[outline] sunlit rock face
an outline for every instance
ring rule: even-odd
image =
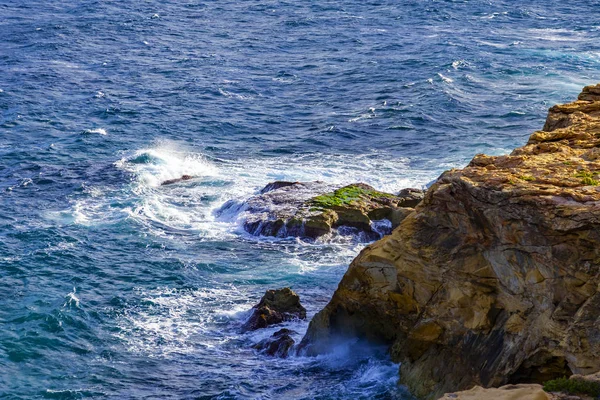
[[[544,130],[533,133],[526,145],[505,156],[477,155],[465,169],[447,171],[430,187],[423,200],[390,235],[365,248],[348,269],[330,303],[313,318],[302,345],[308,352],[326,351],[329,342],[338,336],[356,335],[388,343],[393,360],[401,362],[401,379],[418,397],[434,399],[446,392],[467,389],[473,386],[496,387],[510,383],[537,382],[574,373],[587,374],[600,370],[600,114],[600,85],[585,88],[576,102],[551,108]]]

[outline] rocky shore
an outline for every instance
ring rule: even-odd
[[[269,184],[257,195],[241,203],[233,201],[226,203],[217,214],[242,213],[243,228],[254,236],[297,237],[314,239],[331,234],[346,234],[361,237],[366,241],[376,240],[392,231],[413,209],[422,199],[423,191],[416,189],[405,189],[396,194],[381,192],[366,184],[359,183],[338,187],[321,182],[286,182],[278,181]]]
[[[388,344],[392,359],[401,363],[400,379],[420,398],[437,399],[445,393],[469,389],[474,386],[497,387],[509,384],[536,383],[574,374],[592,374],[600,369],[600,85],[585,88],[576,102],[552,107],[543,130],[533,133],[526,145],[505,156],[477,155],[465,169],[447,171],[430,187],[421,203],[405,217],[392,233],[364,249],[350,266],[329,304],[313,318],[301,345],[307,353],[324,352],[337,338],[357,336]]]

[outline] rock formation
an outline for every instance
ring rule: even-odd
[[[573,374],[591,374],[600,369],[600,89],[600,85],[585,88],[578,101],[551,108],[543,131],[534,132],[526,145],[505,156],[477,155],[465,169],[447,171],[429,188],[424,199],[392,234],[365,248],[350,266],[329,304],[313,318],[301,346],[309,352],[324,351],[335,337],[356,335],[389,344],[392,358],[401,363],[400,379],[420,398],[434,399],[446,392],[468,389],[474,386],[496,387],[511,383],[533,383]]]
[[[284,328],[276,332],[270,337],[261,341],[253,346],[253,348],[266,355],[275,357],[286,358],[295,343],[294,339],[290,335],[296,332]]]
[[[267,185],[259,194],[242,203],[228,202],[222,207],[220,214],[226,213],[233,209],[243,212],[244,218],[243,226],[246,231],[255,235],[283,237],[294,236],[314,239],[330,233],[335,230],[341,230],[345,233],[363,234],[368,241],[377,239],[392,231],[422,198],[422,191],[415,189],[407,189],[397,195],[381,192],[365,184],[355,184],[336,189],[334,186],[321,182],[274,182]]]
[[[444,395],[440,400],[526,400],[558,400],[557,396],[544,392],[541,385],[537,384],[520,384],[516,385],[508,385],[497,388],[487,389],[477,386],[469,390]]]
[[[258,304],[253,307],[253,311],[247,322],[242,327],[243,331],[255,330],[294,319],[306,319],[306,309],[300,303],[299,296],[288,287],[282,289],[266,291]]]
[[[485,388],[477,386],[469,390],[446,394],[439,400],[488,400],[492,399],[497,400],[592,400],[597,399],[600,394],[600,374],[595,374],[584,376],[574,374],[569,379],[561,378],[546,382],[543,387],[538,384],[526,384],[506,385],[499,388]]]
[[[183,175],[179,178],[171,179],[163,181],[161,184],[162,186],[169,185],[193,179],[193,176],[189,175]]]

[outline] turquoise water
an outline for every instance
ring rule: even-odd
[[[523,143],[532,131],[541,128],[549,105],[573,99],[584,85],[597,82],[600,70],[599,29],[592,2],[434,1],[231,2],[151,1],[126,3],[113,1],[48,2],[19,0],[0,4],[0,398],[291,399],[409,399],[407,392],[397,385],[399,368],[385,356],[385,350],[354,341],[341,343],[332,353],[314,358],[273,359],[255,353],[250,347],[280,327],[241,335],[240,328],[250,309],[267,289],[290,286],[299,293],[310,317],[327,303],[348,265],[364,244],[350,238],[305,242],[295,239],[256,238],[243,233],[235,216],[218,219],[214,213],[225,201],[245,199],[272,180],[321,180],[338,184],[364,182],[386,191],[425,185],[446,169],[465,165],[475,153],[502,154]],[[160,187],[160,182],[187,174],[200,177],[178,185]],[[292,322],[285,325],[302,337],[308,322]]]

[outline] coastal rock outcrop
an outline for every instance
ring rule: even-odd
[[[420,398],[435,399],[447,392],[468,389],[474,386],[497,387],[508,384],[535,383],[573,374],[592,374],[600,369],[600,86],[586,87],[576,102],[551,108],[544,129],[532,134],[527,144],[504,156],[477,155],[465,169],[447,171],[430,187],[423,200],[390,235],[365,248],[351,264],[329,304],[313,318],[301,345],[309,353],[324,351],[332,341],[341,336],[359,336],[389,344],[392,359],[401,363],[400,379]]]
[[[260,329],[272,325],[295,319],[306,319],[306,309],[301,305],[299,296],[289,288],[285,288],[276,290],[267,290],[257,305],[253,306],[253,312],[242,328],[245,331]]]
[[[229,202],[222,207],[220,214],[226,213],[233,208],[243,212],[244,218],[243,226],[246,231],[254,235],[282,237],[296,236],[314,239],[332,232],[362,234],[366,241],[375,240],[390,232],[411,212],[413,207],[421,200],[422,191],[415,189],[404,190],[397,195],[378,191],[370,186],[360,183],[338,188],[322,182],[280,182],[269,183],[260,193],[243,203]]]
[[[275,357],[286,358],[295,343],[294,339],[290,335],[296,332],[284,328],[276,332],[268,338],[261,341],[253,346],[253,348],[266,355]]]

